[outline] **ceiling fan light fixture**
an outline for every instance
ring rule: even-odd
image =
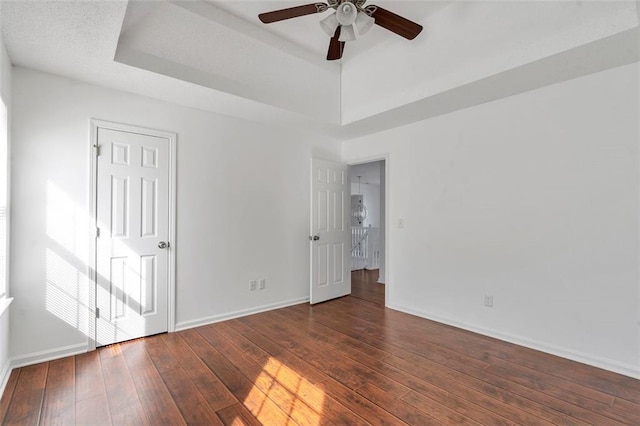
[[[424,28],[420,25],[381,7],[372,5],[363,7],[367,0],[324,0],[324,3],[313,3],[260,13],[258,17],[261,22],[266,24],[309,15],[322,13],[332,8],[337,10],[319,22],[322,29],[330,38],[327,60],[332,61],[342,58],[345,42],[353,41],[366,34],[374,24],[409,40],[413,40]]]
[[[375,19],[371,17],[367,14],[363,12],[358,12],[357,17],[354,24],[357,30],[359,36],[365,35],[371,28],[375,24]]]
[[[344,42],[348,42],[357,40],[356,30],[354,26],[355,25],[342,25],[341,28],[341,32],[339,37],[339,41]]]
[[[339,23],[343,26],[347,26],[352,25],[355,21],[358,15],[358,11],[356,7],[353,3],[348,1],[341,3],[336,12],[336,16]]]
[[[321,28],[331,37],[333,36],[336,30],[340,24],[336,16],[336,13],[334,12],[327,17],[321,20],[320,23]]]

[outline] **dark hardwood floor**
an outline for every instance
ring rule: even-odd
[[[385,285],[378,283],[379,269],[369,270],[361,269],[363,270],[352,271],[351,274],[352,287],[351,296],[360,299],[384,306],[385,302]]]
[[[640,425],[640,381],[384,308],[384,287],[363,288],[368,272],[354,278],[354,295],[313,306],[303,304],[180,332],[160,335],[102,348],[94,352],[13,370],[0,403],[0,421],[4,424],[144,424],[157,425],[190,424],[340,425],[379,424],[568,425]]]

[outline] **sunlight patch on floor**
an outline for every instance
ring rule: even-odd
[[[251,390],[243,403],[259,421],[265,424],[272,424],[280,414],[274,412],[274,404],[287,414],[286,424],[320,425],[322,418],[322,414],[325,398],[324,392],[316,387],[293,370],[275,358],[270,357],[263,367],[262,371],[255,379]]]

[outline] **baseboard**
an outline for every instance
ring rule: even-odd
[[[179,331],[201,326],[223,321],[246,316],[272,310],[308,302],[310,298],[306,297],[304,298],[294,299],[256,307],[212,316],[178,323],[177,322],[175,330]]]
[[[88,348],[87,343],[83,343],[81,344],[71,345],[63,347],[32,353],[11,358],[10,361],[10,369],[17,368],[48,361],[75,355],[87,352]]]
[[[519,336],[513,335],[495,330],[475,326],[448,318],[409,308],[400,305],[390,304],[386,307],[399,311],[434,321],[501,340],[507,342],[571,360],[627,376],[640,380],[640,366],[631,365],[581,352]]]

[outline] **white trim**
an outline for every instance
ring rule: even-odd
[[[97,142],[98,128],[101,128],[169,139],[169,215],[168,219],[169,229],[168,268],[168,309],[167,328],[168,332],[173,332],[177,329],[175,320],[176,298],[176,212],[177,146],[177,134],[172,132],[112,122],[90,118],[90,188],[89,209],[93,227],[95,224],[95,219],[97,215],[97,157],[94,153],[94,146]],[[88,304],[89,316],[88,350],[96,350],[95,331],[96,285],[95,267],[90,267],[96,264],[96,233],[90,230],[91,240],[90,260],[87,273],[92,283]]]
[[[91,236],[89,244],[89,256],[86,273],[89,280],[93,285],[89,285],[87,305],[88,316],[87,335],[87,347],[90,352],[96,349],[96,317],[95,313],[96,307],[96,289],[97,277],[95,267],[97,261],[96,256],[97,245],[97,240],[93,229],[89,229],[87,234]],[[89,226],[95,225],[97,214],[97,157],[94,152],[94,146],[97,142],[98,122],[90,118],[90,135],[89,139],[90,143],[88,147],[90,160],[89,175]]]
[[[388,307],[395,310],[441,323],[518,345],[564,358],[638,379],[640,379],[640,367],[593,355],[563,347],[542,342],[524,337],[501,332],[496,330],[480,327],[448,318],[395,304],[390,304]]]
[[[180,331],[192,328],[228,320],[277,309],[309,302],[309,297],[302,298],[294,299],[289,300],[242,310],[235,311],[223,314],[177,323],[175,331]]]
[[[76,344],[43,351],[36,352],[11,358],[10,361],[10,365],[11,369],[22,367],[39,363],[76,355],[86,353],[88,348],[86,343]]]
[[[4,99],[0,95],[0,103],[4,111],[6,119],[6,165],[5,176],[6,180],[5,221],[5,245],[2,249],[4,250],[5,272],[4,281],[5,279],[4,293],[2,297],[9,299],[4,307],[5,311],[11,302],[10,295],[10,284],[11,242],[10,238],[11,230],[11,163],[11,121],[12,119],[11,108],[6,104]],[[0,307],[0,317],[3,311]]]
[[[168,248],[169,257],[168,274],[169,279],[168,318],[168,332],[175,332],[176,324],[176,249],[177,201],[177,133],[167,133],[170,135],[169,142],[170,159],[169,162],[169,184],[170,188],[169,199],[169,215],[168,219],[169,227],[169,240],[170,244]]]
[[[3,367],[2,372],[0,376],[0,396],[4,395],[4,391],[8,382],[9,377],[12,370],[10,359],[7,359],[4,366]]]

